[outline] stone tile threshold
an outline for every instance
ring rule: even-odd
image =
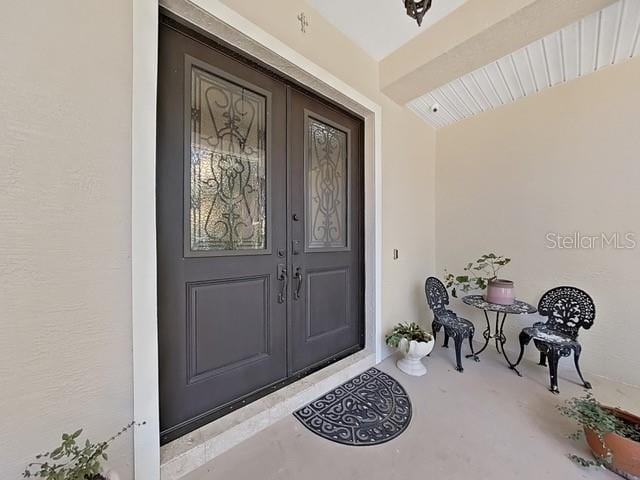
[[[161,480],[175,480],[179,479],[235,446],[290,414],[299,408],[365,370],[375,365],[375,355],[370,350],[365,349],[333,364],[283,388],[161,447]]]

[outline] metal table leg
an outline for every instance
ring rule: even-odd
[[[517,363],[512,363],[508,357],[505,350],[504,346],[507,340],[503,330],[507,314],[508,313],[504,313],[499,329],[496,335],[496,339],[500,341],[501,346],[503,355],[508,364],[510,369],[514,370],[518,376],[522,376],[517,369]]]
[[[500,312],[496,312],[495,325],[495,333],[494,337],[495,341],[495,346],[498,353],[501,353],[501,343],[503,346],[502,337],[501,339],[502,334],[502,331],[500,327]],[[502,324],[504,324],[504,319],[503,317],[503,320]],[[506,317],[506,314],[503,316]]]
[[[470,354],[466,355],[466,358],[470,358],[474,357],[474,359],[486,349],[492,336],[491,334],[490,321],[487,313],[484,309],[483,311],[486,321],[486,327],[482,334],[485,342],[482,348],[474,354]]]

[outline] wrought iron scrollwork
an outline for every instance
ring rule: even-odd
[[[433,313],[432,331],[435,339],[439,330],[444,329],[445,337],[443,347],[448,348],[449,338],[453,338],[456,354],[456,370],[463,372],[462,359],[462,344],[464,339],[468,339],[471,351],[470,357],[479,362],[479,359],[474,351],[473,341],[473,337],[475,333],[475,328],[472,322],[459,316],[454,312],[448,309],[449,301],[449,297],[446,289],[443,283],[438,279],[434,277],[428,277],[425,283],[425,292],[428,304]]]
[[[190,209],[191,249],[197,251],[217,250],[228,251],[247,249],[264,249],[266,245],[266,97],[198,68],[192,67],[191,156],[190,180],[191,202]]]
[[[444,310],[449,303],[449,297],[446,289],[440,280],[434,277],[430,277],[426,280],[425,287],[425,292],[428,304],[434,313]]]
[[[568,287],[562,286],[550,290],[544,294],[539,303],[538,309],[540,314],[547,317],[546,325],[549,329],[560,332],[575,339],[580,328],[589,329],[593,324],[595,317],[595,306],[593,301],[587,293],[575,287]]]
[[[348,139],[346,133],[319,120],[309,117],[307,123],[307,151],[306,168],[308,195],[309,199],[308,212],[309,223],[308,228],[308,248],[324,248],[345,247],[347,239],[347,210],[346,194],[347,187]]]
[[[550,385],[550,390],[555,393],[559,393],[558,384],[558,364],[560,359],[574,354],[574,362],[576,370],[585,388],[591,388],[591,384],[585,380],[581,371],[579,361],[582,349],[577,339],[580,328],[590,329],[595,319],[595,305],[591,297],[585,292],[577,288],[568,286],[560,286],[547,291],[540,300],[538,308],[540,314],[547,317],[547,321],[537,323],[530,327],[524,328],[520,334],[520,354],[516,366],[522,360],[526,346],[533,340],[534,344],[540,353],[540,365],[546,366],[549,361]]]

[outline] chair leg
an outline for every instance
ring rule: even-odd
[[[539,365],[542,366],[547,366],[547,356],[545,353],[541,352],[540,351],[540,356]]]
[[[442,346],[444,348],[449,348],[448,343],[449,345],[449,335],[445,330],[445,337],[444,342]]]
[[[462,349],[463,337],[459,334],[454,337],[455,350],[456,356],[456,370],[462,373],[464,370],[462,365],[461,352]]]
[[[518,358],[514,364],[509,367],[515,371],[518,376],[522,376],[519,372],[516,367],[519,365],[524,355],[526,345],[528,345],[532,338],[523,331],[519,334],[520,352]]]
[[[436,343],[437,339],[437,333],[439,329],[436,327],[438,327],[435,321],[433,322],[432,323],[432,335],[434,340],[434,344]],[[430,357],[430,354],[429,355]]]
[[[587,389],[591,389],[592,387],[590,383],[586,381],[585,380],[582,374],[579,364],[579,360],[581,353],[581,348],[578,348],[574,349],[574,361],[576,369],[577,372],[582,382],[584,387]]]
[[[560,356],[559,352],[552,348],[547,354],[549,364],[550,382],[550,391],[555,394],[559,394],[558,381],[558,365]]]

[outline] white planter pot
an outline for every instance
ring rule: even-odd
[[[120,480],[120,478],[117,472],[113,470],[109,470],[104,475],[107,480]]]
[[[399,349],[403,354],[403,358],[397,361],[397,367],[406,374],[414,376],[421,376],[426,374],[427,370],[420,360],[433,351],[435,342],[433,339],[428,342],[409,341],[403,338],[399,344]]]

